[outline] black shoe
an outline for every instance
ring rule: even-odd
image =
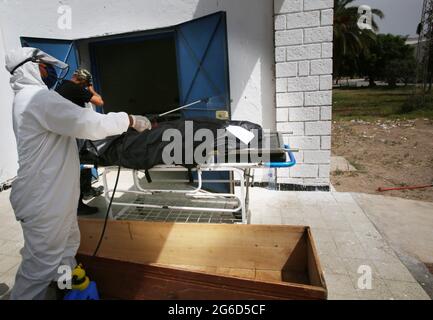
[[[95,214],[98,212],[98,208],[96,207],[92,207],[87,205],[82,202],[81,201],[78,207],[77,214],[80,215],[90,215]]]
[[[104,187],[102,186],[100,186],[96,188],[90,188],[88,191],[84,192],[83,193],[83,199],[85,200],[89,200],[95,197],[100,196],[104,191]]]

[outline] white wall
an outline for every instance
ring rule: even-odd
[[[333,0],[122,0],[91,0],[87,1],[69,0],[41,0],[36,3],[30,0],[12,1],[3,0],[0,4],[0,23],[3,28],[5,49],[21,46],[18,37],[25,36],[64,39],[74,39],[107,35],[165,27],[222,10],[227,11],[232,107],[233,118],[256,122],[267,128],[283,131],[293,131],[294,135],[286,135],[285,139],[294,147],[302,150],[297,155],[298,165],[290,170],[281,169],[278,173],[280,183],[320,186],[328,186],[331,139],[332,81],[332,42]],[[69,5],[72,9],[72,30],[60,30],[57,25],[59,15],[57,11],[60,5]],[[0,100],[3,105],[8,102],[1,95]]]
[[[12,178],[16,175],[17,165],[17,158],[15,138],[12,127],[12,119],[11,112],[13,95],[9,85],[9,74],[2,65],[0,67],[0,141],[0,150],[1,154],[0,159],[0,183]],[[1,27],[0,30],[0,64],[3,64],[5,53]]]
[[[283,169],[278,171],[278,180],[282,183],[312,186],[330,186],[331,132],[332,104],[333,28],[333,10],[334,0],[275,0],[275,37],[277,128],[279,132],[294,132],[284,137],[292,148],[299,148],[300,152],[296,153],[297,165],[289,170]]]
[[[233,118],[252,121],[271,129],[275,129],[275,91],[274,68],[273,19],[273,1],[255,0],[137,0],[120,1],[116,0],[66,1],[44,0],[36,1],[25,0],[17,2],[3,1],[0,5],[0,21],[4,30],[5,45],[7,49],[20,46],[19,36],[72,39],[90,37],[165,27],[222,10],[227,11],[231,93]],[[57,22],[60,16],[57,12],[59,5],[69,5],[72,9],[72,30],[62,30],[57,27]]]

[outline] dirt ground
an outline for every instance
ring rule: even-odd
[[[433,120],[429,119],[403,120],[388,120],[384,119],[367,121],[363,120],[337,121],[333,122],[333,136],[332,149],[333,155],[345,157],[359,171],[353,172],[334,172],[331,176],[332,185],[339,191],[348,192],[359,192],[385,195],[433,202],[433,187],[427,189],[384,192],[380,193],[376,191],[379,187],[394,187],[433,184]]]

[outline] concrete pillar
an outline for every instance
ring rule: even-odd
[[[293,168],[285,170],[279,169],[277,182],[281,183],[308,186],[329,186],[330,162],[332,102],[332,78],[333,62],[332,58],[333,26],[333,0],[274,0],[274,10],[276,78],[276,110],[277,130],[283,132],[293,132],[293,135],[285,135],[285,139],[292,148],[297,148],[301,150],[296,156],[298,165]]]

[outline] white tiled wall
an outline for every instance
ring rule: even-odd
[[[333,68],[332,53],[333,29],[333,0],[274,0],[275,6],[275,49],[276,71],[276,107],[277,131],[294,133],[285,135],[285,139],[292,148],[298,148],[302,151],[296,155],[298,163],[292,170],[278,170],[278,181],[282,183],[319,186],[329,186],[329,172],[331,140],[332,94],[332,72]]]

